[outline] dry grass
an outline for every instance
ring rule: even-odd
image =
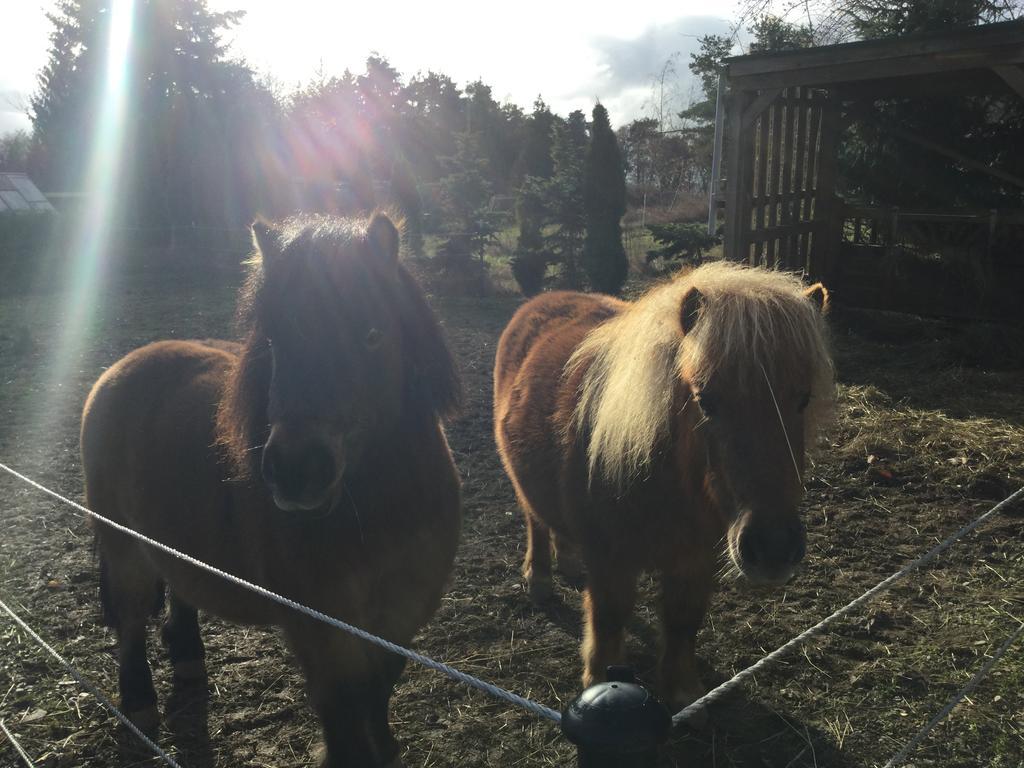
[[[982,331],[872,315],[871,321],[835,314],[834,334],[840,383],[838,419],[807,476],[808,557],[798,577],[781,592],[754,591],[731,581],[717,593],[697,648],[706,683],[717,683],[861,593],[1024,483],[1024,373],[997,337]],[[926,568],[715,707],[709,729],[675,733],[663,765],[794,768],[881,765],[963,684],[1024,615],[1024,555],[1019,508],[999,517]],[[494,344],[519,299],[448,298],[435,301],[461,365],[467,390],[467,409],[447,431],[464,481],[464,531],[451,589],[434,621],[416,642],[419,650],[559,708],[578,693],[579,594],[560,584],[555,602],[540,611],[528,604],[517,572],[523,546],[522,522],[492,446],[490,398]],[[170,283],[163,276],[109,288],[81,348],[58,380],[52,355],[60,338],[64,294],[19,294],[0,297],[0,456],[72,496],[82,487],[77,452],[77,417],[87,388],[103,368],[129,349],[154,338],[218,335],[230,328],[232,286],[199,280]],[[204,620],[210,670],[209,691],[173,691],[165,657],[155,642],[151,654],[166,721],[159,740],[188,766],[308,766],[318,732],[293,663],[272,633]],[[97,625],[96,578],[88,531],[80,519],[7,479],[0,479],[0,594],[109,694],[117,690],[113,636]],[[397,692],[394,719],[408,766],[571,765],[573,752],[554,728],[422,669],[409,668]],[[40,766],[125,766],[146,764],[125,734],[8,623],[0,619],[0,713]],[[1024,661],[1013,650],[974,695],[912,756],[915,766],[1019,768],[1024,751]],[[647,579],[630,630],[631,661],[648,677],[656,665],[655,581]],[[988,341],[991,359],[950,359],[957,345],[981,348],[973,333]],[[0,743],[0,765],[17,764],[8,746]]]

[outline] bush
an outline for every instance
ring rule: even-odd
[[[662,225],[652,224],[647,226],[655,240],[661,247],[647,251],[647,263],[659,258],[665,261],[681,260],[697,267],[702,261],[704,253],[718,243],[718,236],[708,235],[706,225],[694,223],[675,223]]]
[[[0,258],[6,264],[37,257],[43,254],[49,245],[58,228],[59,218],[56,213],[20,214],[0,214]]]
[[[525,250],[519,249],[511,260],[511,271],[524,296],[531,297],[541,292],[544,285],[544,280],[549,258],[546,252],[538,250]]]

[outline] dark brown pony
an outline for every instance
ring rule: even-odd
[[[550,596],[552,546],[564,572],[578,573],[577,555],[585,567],[583,685],[603,679],[607,665],[623,662],[625,625],[633,609],[638,573],[659,572],[664,645],[660,671],[662,695],[675,706],[684,706],[702,693],[693,647],[712,592],[723,540],[734,568],[756,583],[785,583],[805,553],[805,533],[797,510],[803,493],[804,447],[833,401],[834,384],[822,317],[826,294],[820,284],[806,290],[798,278],[716,262],[678,276],[632,304],[599,295],[552,292],[521,306],[500,339],[495,366],[495,433],[499,451],[525,514],[528,536],[523,572],[535,601]]]
[[[460,524],[459,482],[439,420],[458,404],[458,380],[442,332],[416,283],[398,260],[399,232],[384,214],[366,220],[294,219],[276,227],[257,222],[253,228],[257,251],[239,313],[247,334],[244,343],[163,341],[135,350],[106,371],[93,388],[84,408],[81,441],[88,504],[93,510],[208,563],[401,644],[407,644],[437,609],[453,561]],[[170,608],[161,633],[178,677],[205,674],[197,608],[240,623],[280,626],[306,675],[309,694],[323,727],[327,766],[400,766],[399,749],[388,724],[389,701],[404,660],[165,555],[99,524],[104,614],[118,633],[121,701],[140,723],[156,724],[156,699],[146,655],[146,625],[167,584]]]

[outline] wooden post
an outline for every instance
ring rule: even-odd
[[[743,130],[743,115],[751,97],[749,92],[736,90],[730,94],[727,114],[729,138],[726,168],[727,183],[726,194],[726,213],[724,255],[726,259],[746,262],[749,258],[748,234],[750,230],[751,173],[753,144],[753,127]]]
[[[840,100],[834,89],[822,102],[820,150],[818,160],[818,177],[816,209],[819,213],[818,222],[815,228],[815,249],[811,261],[811,279],[824,281],[828,285],[834,281],[841,267],[838,260],[842,227],[842,212],[840,202],[836,194],[836,182],[838,166],[838,148],[841,128]]]
[[[805,275],[810,274],[813,256],[816,246],[816,228],[815,223],[820,214],[817,203],[818,197],[818,166],[821,149],[819,141],[822,110],[821,95],[815,90],[810,90],[810,124],[808,136],[808,159],[806,201],[806,218],[809,224],[806,236],[804,258],[801,268]]]
[[[795,105],[796,112],[795,121],[796,126],[795,167],[791,193],[793,212],[792,218],[795,230],[792,240],[792,249],[783,268],[787,270],[803,269],[805,261],[803,225],[805,220],[804,203],[805,185],[804,181],[805,165],[805,155],[807,150],[809,122],[807,101],[809,90],[804,87],[799,89]]]
[[[717,205],[720,192],[721,161],[724,130],[724,104],[725,76],[721,73],[719,74],[716,101],[715,124],[711,173],[709,184],[709,199],[708,234],[713,236],[717,228]]]
[[[779,220],[780,190],[782,167],[781,160],[783,136],[782,120],[783,104],[782,100],[777,100],[774,104],[771,111],[771,155],[768,176],[771,186],[771,195],[769,196],[768,227],[773,234],[770,236],[766,253],[766,264],[774,264],[780,250],[780,241],[776,229]]]

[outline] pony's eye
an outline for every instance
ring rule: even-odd
[[[811,397],[810,393],[804,393],[801,397],[798,406],[798,412],[802,414],[807,407],[808,407]]]
[[[716,412],[717,406],[716,400],[706,393],[696,393],[694,398],[707,418],[713,418]]]
[[[383,335],[379,329],[371,328],[367,333],[364,342],[368,349],[376,349],[381,343]]]

